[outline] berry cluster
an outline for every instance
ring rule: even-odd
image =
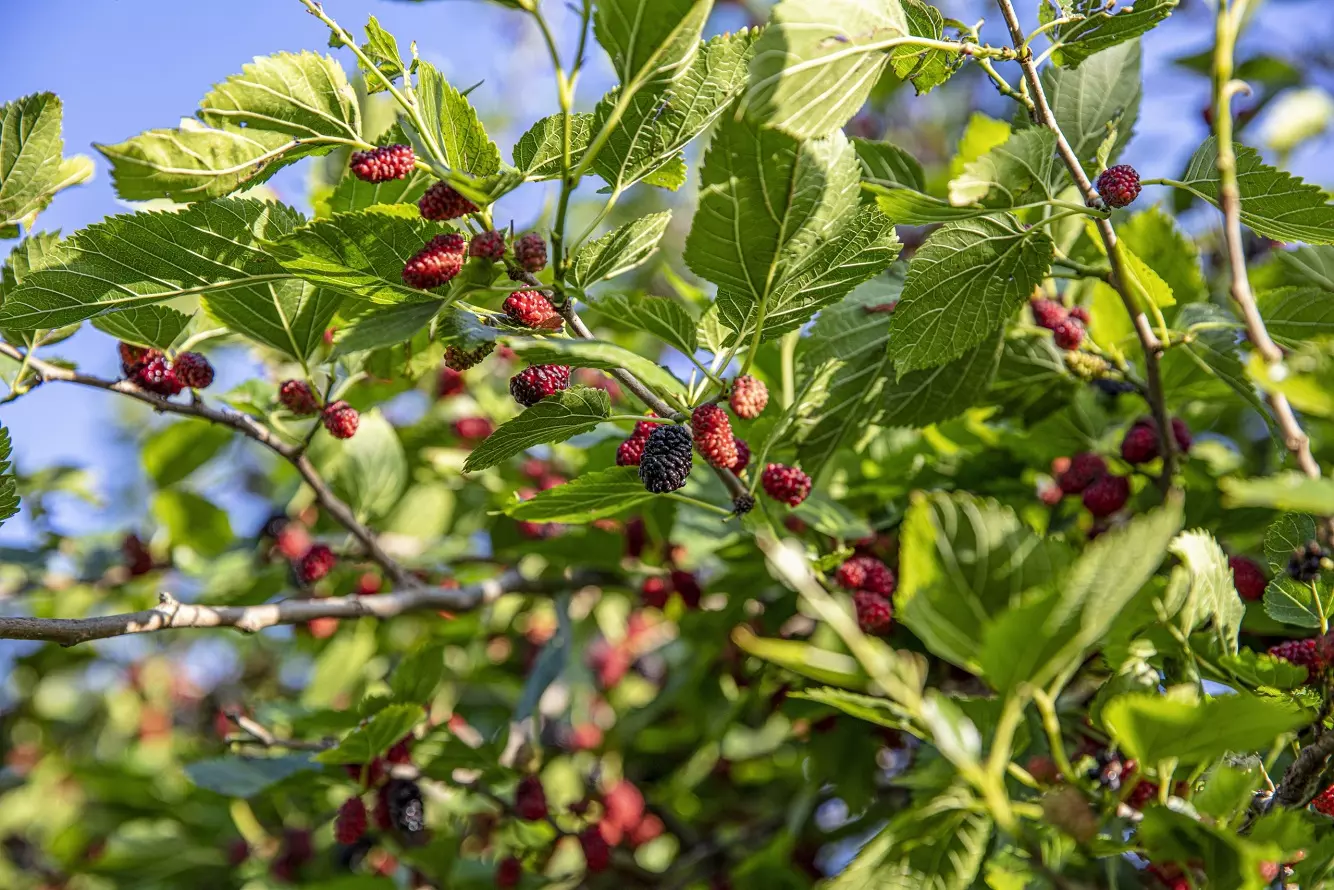
[[[742,375],[733,380],[729,401],[732,410],[739,417],[745,419],[753,419],[759,416],[767,405],[769,396],[767,389],[763,382],[749,375]]]
[[[321,420],[327,431],[336,438],[343,439],[351,438],[355,433],[359,424],[359,413],[345,401],[339,400],[327,405],[323,410]]]
[[[645,579],[640,590],[641,599],[646,606],[663,609],[673,593],[679,594],[684,604],[691,609],[698,608],[702,597],[702,589],[697,578],[693,573],[680,569],[673,569],[665,576],[651,576]]]
[[[1334,640],[1328,635],[1318,637],[1285,641],[1270,648],[1267,653],[1276,658],[1307,668],[1311,676],[1321,673],[1334,665]]]
[[[319,412],[320,408],[319,400],[307,382],[290,378],[281,384],[279,390],[279,401],[288,410],[298,416],[310,416]]]
[[[545,240],[539,235],[535,233],[529,233],[519,238],[514,245],[514,258],[519,267],[525,272],[534,274],[543,270],[547,263],[547,248]]]
[[[214,369],[203,355],[193,352],[181,352],[171,361],[159,350],[121,342],[118,346],[122,372],[126,378],[142,389],[164,397],[174,396],[186,389],[201,389],[209,387],[214,379]]]
[[[1029,301],[1035,324],[1052,331],[1055,344],[1063,350],[1077,350],[1083,342],[1090,316],[1085,308],[1078,306],[1068,309],[1059,301],[1038,297]]]
[[[354,152],[351,156],[349,167],[352,173],[360,180],[372,183],[378,183],[404,178],[412,172],[416,161],[415,155],[410,145],[394,144],[365,151]]]
[[[1070,458],[1060,458],[1053,462],[1053,472],[1056,478],[1053,503],[1065,495],[1081,497],[1083,505],[1095,518],[1102,519],[1115,513],[1125,506],[1131,492],[1130,483],[1127,477],[1110,473],[1105,460],[1096,454],[1082,453]]]
[[[492,230],[475,235],[469,245],[469,255],[472,257],[492,261],[498,261],[503,258],[506,248],[504,232]]]
[[[475,366],[491,354],[494,349],[494,343],[488,342],[474,349],[470,350],[454,345],[446,346],[444,354],[444,363],[446,367],[458,372],[463,372]]]
[[[881,560],[869,555],[858,555],[847,560],[840,565],[835,574],[835,579],[840,586],[852,592],[854,605],[859,626],[864,633],[879,635],[887,633],[892,625],[892,603],[891,598],[896,586],[896,579],[893,571]]]
[[[1128,463],[1137,465],[1149,462],[1161,456],[1158,426],[1154,418],[1141,418],[1134,423],[1124,436],[1121,445],[1121,457]],[[1191,450],[1193,439],[1189,428],[1182,419],[1174,417],[1171,421],[1173,437],[1179,452],[1186,455]]]

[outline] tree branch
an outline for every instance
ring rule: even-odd
[[[1273,341],[1259,312],[1249,283],[1241,227],[1241,205],[1233,140],[1233,122],[1231,102],[1236,86],[1233,79],[1235,45],[1240,25],[1239,9],[1220,0],[1217,15],[1214,61],[1214,95],[1213,126],[1217,149],[1217,167],[1220,177],[1219,204],[1224,220],[1223,232],[1230,278],[1230,293],[1243,318],[1249,341],[1268,366],[1283,362],[1283,352]],[[1322,477],[1321,469],[1311,452],[1309,440],[1286,397],[1280,392],[1268,391],[1267,399],[1286,446],[1303,472],[1313,480]],[[1334,520],[1326,520],[1325,535],[1327,542],[1334,543]]]
[[[1117,237],[1109,219],[1098,218],[1096,224],[1107,253],[1110,265],[1109,284],[1115,289],[1132,321],[1144,355],[1147,398],[1158,429],[1159,447],[1163,460],[1163,472],[1160,478],[1160,487],[1165,491],[1171,487],[1176,465],[1175,443],[1162,389],[1159,362],[1163,349],[1146,315],[1138,309],[1127,284],[1128,278],[1117,244]],[[1030,48],[1024,46],[1025,35],[1011,0],[996,0],[1016,46],[1022,47],[1018,59],[1031,94],[1035,120],[1055,134],[1058,153],[1080,191],[1090,206],[1099,206],[1101,199],[1056,120],[1049,104]]]
[[[143,390],[126,380],[107,380],[58,366],[21,352],[10,344],[0,343],[0,354],[16,360],[26,360],[42,382],[59,381],[118,393],[149,405],[157,411],[198,418],[230,428],[259,443],[292,464],[315,495],[317,502],[356,539],[368,557],[380,566],[395,585],[406,588],[416,586],[420,583],[381,547],[375,533],[358,520],[348,505],[337,496],[320,476],[300,447],[292,446],[278,438],[272,431],[245,414],[212,408],[197,400],[187,403],[174,402]]]
[[[416,611],[467,611],[486,605],[506,593],[541,593],[607,581],[606,574],[578,571],[559,581],[528,580],[512,569],[492,579],[454,589],[414,587],[389,593],[306,599],[291,599],[251,606],[209,606],[181,603],[168,593],[161,593],[157,607],[137,612],[75,619],[57,618],[0,617],[0,639],[39,640],[70,646],[99,639],[177,629],[194,629],[230,627],[250,634],[277,625],[303,624],[319,618],[390,618]]]

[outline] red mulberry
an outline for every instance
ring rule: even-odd
[[[840,586],[848,590],[855,591],[863,590],[872,592],[885,597],[892,595],[896,586],[896,580],[892,570],[881,561],[872,556],[854,556],[842,564],[837,571],[835,577]]]
[[[519,859],[511,856],[501,860],[496,869],[495,880],[496,887],[509,888],[517,886],[522,876],[522,865]]]
[[[502,260],[505,250],[505,238],[503,232],[493,230],[478,234],[471,239],[469,246],[469,255],[473,257],[493,261]]]
[[[298,574],[303,583],[310,584],[326,577],[333,568],[336,562],[336,558],[330,548],[322,544],[314,544],[298,562],[297,567]]]
[[[344,401],[339,400],[325,407],[322,414],[322,421],[327,431],[336,438],[343,439],[351,438],[356,432],[359,422],[359,413]]]
[[[610,847],[596,825],[582,831],[578,837],[586,862],[586,869],[590,872],[602,872],[610,865]]]
[[[442,181],[431,185],[419,200],[418,205],[422,217],[427,220],[444,221],[455,219],[478,211],[478,207],[452,187]]]
[[[163,355],[159,350],[147,348],[124,342],[119,342],[118,347],[123,377],[131,378],[149,362]]]
[[[1075,455],[1070,461],[1069,467],[1057,476],[1057,484],[1062,492],[1070,495],[1079,494],[1108,472],[1106,461],[1099,455],[1087,452]]]
[[[1330,663],[1330,643],[1323,637],[1296,640],[1289,640],[1271,647],[1268,651],[1269,655],[1297,665],[1306,667],[1310,674],[1314,675],[1328,667]]]
[[[529,821],[537,821],[545,819],[549,813],[543,785],[539,777],[530,775],[523,778],[516,789],[515,802],[515,812],[522,819]]]
[[[511,293],[505,300],[501,307],[511,321],[522,326],[534,328],[559,328],[560,324],[557,310],[544,295],[535,290],[520,290]]]
[[[734,444],[737,454],[737,459],[730,468],[733,472],[738,473],[742,472],[749,465],[751,458],[751,453],[748,445],[744,440],[734,437]]]
[[[1108,206],[1115,208],[1122,208],[1132,203],[1139,196],[1141,189],[1140,179],[1136,170],[1130,165],[1119,165],[1107,169],[1098,176],[1095,187],[1099,195]]]
[[[726,412],[716,404],[707,404],[696,408],[692,414],[691,423],[696,448],[709,464],[724,468],[730,468],[736,464],[738,457],[733,433]]]
[[[852,595],[858,624],[863,633],[874,635],[882,635],[888,632],[892,624],[892,605],[888,597],[866,590],[860,590]]]
[[[1035,322],[1038,326],[1054,331],[1058,325],[1067,320],[1068,312],[1060,302],[1045,298],[1035,298],[1030,301],[1030,308]]]
[[[1267,576],[1261,567],[1254,561],[1245,557],[1234,556],[1229,559],[1229,565],[1233,574],[1235,587],[1242,599],[1249,601],[1258,601],[1262,599],[1268,582]]]
[[[214,369],[203,355],[193,352],[185,352],[178,355],[172,364],[172,368],[178,380],[185,388],[194,389],[200,389],[207,388],[214,380]]]
[[[544,398],[564,390],[569,386],[570,370],[569,366],[551,365],[535,365],[527,368],[511,378],[509,386],[511,394],[520,405],[531,407]]]
[[[349,845],[356,843],[365,833],[368,821],[366,806],[360,797],[352,797],[345,801],[340,808],[336,817],[334,829],[336,841],[340,844]]]
[[[290,378],[282,383],[279,390],[279,399],[282,405],[294,414],[301,416],[313,415],[319,411],[318,400],[307,382]]]
[[[1084,505],[1093,516],[1100,518],[1113,514],[1122,508],[1128,500],[1130,492],[1129,480],[1125,476],[1105,475],[1084,490],[1082,500]]]
[[[442,286],[452,280],[462,268],[465,245],[463,237],[456,233],[446,233],[435,236],[416,254],[406,262],[402,274],[403,281],[412,287],[427,290]]]
[[[521,237],[515,242],[514,249],[515,260],[522,269],[530,273],[536,273],[544,269],[547,263],[547,249],[545,240],[535,233],[530,233]]]
[[[462,374],[446,363],[440,368],[437,380],[436,395],[437,399],[444,399],[461,394],[465,391],[466,387]]]
[[[1067,318],[1053,327],[1053,339],[1058,348],[1065,350],[1074,350],[1079,348],[1083,341],[1085,333],[1082,324],[1072,318]]]
[[[766,386],[759,380],[749,375],[741,375],[733,381],[730,397],[730,404],[734,413],[744,419],[754,419],[763,411],[767,404],[769,396]]]
[[[396,144],[365,151],[353,152],[349,165],[353,174],[359,179],[367,182],[378,183],[404,178],[413,171],[415,164],[415,154],[409,145]]]
[[[459,372],[465,371],[476,365],[486,358],[494,349],[494,343],[487,343],[470,351],[454,345],[445,346],[444,358],[445,366]]]
[[[1127,432],[1121,444],[1121,454],[1123,459],[1130,464],[1142,464],[1156,459],[1160,454],[1158,432],[1155,424],[1150,421],[1140,421],[1133,425]]]
[[[812,483],[810,477],[798,468],[776,463],[771,463],[766,466],[761,478],[762,487],[770,497],[791,507],[797,506],[804,501],[810,492]]]
[[[617,447],[616,462],[618,466],[639,466],[642,457],[647,437],[630,436]]]
[[[172,396],[180,393],[184,387],[164,356],[159,355],[148,360],[135,374],[134,382],[144,390],[166,397]]]

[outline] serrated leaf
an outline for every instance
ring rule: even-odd
[[[964,354],[967,350],[982,343],[1024,304],[1049,270],[1054,248],[1051,238],[1039,228],[1025,229],[1009,214],[948,224],[935,231],[912,259],[901,301],[892,316],[890,332],[890,354],[900,378],[908,371],[941,365]]]
[[[451,309],[444,312],[435,322],[435,338],[441,342],[457,345],[466,350],[472,350],[494,342],[502,336],[502,332],[497,328],[482,323],[475,313],[456,309]]]
[[[1311,516],[1301,513],[1285,513],[1267,527],[1264,539],[1264,551],[1270,579],[1263,600],[1266,614],[1275,620],[1290,625],[1317,629],[1322,626],[1322,615],[1328,617],[1334,607],[1334,589],[1323,575],[1310,582],[1299,581],[1288,574],[1287,570],[1290,558],[1309,542],[1317,539],[1316,522]]]
[[[451,170],[445,180],[449,184],[479,207],[488,207],[501,197],[517,188],[525,182],[525,176],[517,170],[503,169],[498,172],[487,176],[475,176]]]
[[[1257,304],[1271,336],[1290,348],[1297,348],[1303,341],[1334,335],[1334,300],[1330,291],[1316,287],[1289,286],[1263,292],[1257,296]]]
[[[1225,309],[1209,303],[1185,305],[1178,313],[1175,323],[1191,337],[1164,357],[1162,368],[1164,387],[1182,397],[1215,398],[1229,390],[1242,398],[1263,417],[1269,419],[1269,415],[1241,361],[1241,354],[1235,331],[1241,327]],[[1218,387],[1219,382],[1228,389]]]
[[[0,425],[0,524],[11,518],[18,513],[20,504],[17,488],[17,482],[11,464],[12,444],[8,430]]]
[[[271,786],[300,773],[315,769],[311,755],[303,753],[271,757],[248,757],[228,756],[199,761],[183,765],[183,772],[196,786],[228,797],[242,799],[253,797]]]
[[[338,182],[328,200],[329,213],[341,213],[363,210],[373,206],[382,204],[415,203],[435,180],[430,173],[414,168],[406,177],[377,183],[368,182],[358,178],[349,168]],[[382,146],[408,143],[408,138],[399,125],[395,124],[383,136],[376,140],[376,144]]]
[[[405,123],[404,128],[409,134],[426,140],[441,151],[451,171],[487,178],[500,169],[500,152],[487,135],[473,107],[463,95],[451,85],[433,65],[424,61],[418,63],[416,92],[421,117],[427,129],[426,133],[416,133],[414,128]]]
[[[299,361],[306,361],[323,342],[324,333],[345,298],[341,293],[297,279],[284,279],[249,288],[223,291],[204,298],[203,304],[208,314],[232,330],[250,339],[278,350]]]
[[[539,120],[520,137],[513,149],[513,159],[516,167],[530,180],[542,180],[558,178],[561,174],[564,155],[563,138],[563,115],[557,114]],[[571,114],[571,144],[570,148],[572,164],[577,165],[591,140],[594,114],[586,112],[579,112]]]
[[[463,472],[474,472],[491,467],[534,446],[562,442],[576,435],[590,431],[610,415],[610,402],[606,391],[576,386],[540,401],[505,423],[469,454]]]
[[[817,492],[813,492],[800,504],[792,510],[792,514],[821,534],[843,541],[855,541],[873,535],[874,531],[863,517],[836,501],[824,496]]]
[[[999,364],[987,397],[1008,411],[1024,418],[1030,424],[1065,406],[1066,400],[1063,396],[1071,390],[1074,380],[1065,363],[1063,351],[1057,348],[1050,337],[1032,334],[1005,337]]]
[[[591,308],[615,321],[650,333],[687,356],[693,355],[698,348],[697,324],[688,311],[678,302],[672,298],[634,293],[604,295],[589,301]]]
[[[1264,653],[1257,653],[1249,649],[1242,649],[1237,653],[1219,658],[1219,664],[1249,686],[1283,690],[1296,689],[1305,683],[1308,675],[1307,668]]]
[[[1281,251],[1276,254],[1277,262],[1285,277],[1283,283],[1294,285],[1313,285],[1334,292],[1334,247],[1326,246],[1307,246],[1303,245],[1289,251]]]
[[[516,353],[531,364],[553,364],[609,370],[623,367],[649,386],[660,391],[680,392],[684,387],[672,374],[652,360],[612,343],[594,340],[540,339],[514,339],[508,342]]]
[[[389,513],[408,485],[409,469],[405,451],[396,430],[378,409],[361,413],[356,434],[350,439],[340,441],[322,433],[314,439],[311,448],[311,458],[324,477],[332,482],[334,488],[361,517],[378,518]]]
[[[791,699],[807,700],[827,705],[859,719],[881,726],[897,729],[907,729],[911,723],[911,719],[894,703],[884,698],[877,698],[830,687],[817,688],[790,692],[787,697]]]
[[[1042,82],[1055,118],[1078,158],[1086,164],[1091,161],[1107,134],[1107,124],[1116,123],[1117,137],[1107,158],[1113,163],[1131,137],[1142,97],[1140,47],[1138,41],[1132,40],[1098,53],[1073,70],[1050,67],[1042,71]]]
[[[956,206],[980,205],[993,208],[1011,208],[1031,203],[1053,199],[1060,191],[1063,182],[1068,178],[1064,167],[1057,164],[1055,149],[1055,135],[1046,128],[1029,128],[1013,134],[1006,142],[967,164],[961,174],[949,182],[950,203]]]
[[[878,426],[920,428],[959,416],[984,397],[998,368],[1004,344],[1004,328],[998,328],[988,341],[971,348],[959,357],[939,366],[912,371],[886,380],[878,398],[878,410],[874,421]]]
[[[60,258],[32,276],[8,295],[0,312],[0,327],[24,330],[56,328],[112,311],[134,308],[187,295],[202,295],[233,288],[255,288],[289,277],[261,248],[260,241],[284,236],[301,223],[300,215],[285,206],[246,199],[229,199],[197,204],[179,213],[145,212],[112,217],[79,231],[64,243]]]
[[[972,887],[988,855],[993,826],[990,817],[968,810],[969,796],[953,791],[947,791],[938,797],[898,813],[882,831],[859,851],[855,859],[836,877],[827,884],[828,890],[967,890]]]
[[[365,28],[366,40],[361,47],[362,51],[380,73],[387,79],[391,81],[397,80],[405,74],[407,66],[401,56],[396,38],[381,26],[375,16],[371,15]],[[374,94],[388,89],[377,77],[366,77],[366,86],[368,93]],[[364,69],[359,60],[359,66]]]
[[[1266,477],[1220,479],[1219,483],[1228,504],[1235,507],[1263,507],[1287,511],[1325,515],[1334,514],[1334,479],[1324,478],[1312,479],[1295,470]]]
[[[583,473],[571,481],[539,492],[529,499],[517,502],[506,508],[506,514],[520,521],[542,522],[585,523],[619,514],[630,508],[653,498],[654,494],[646,490],[635,467],[615,467],[608,469]]]
[[[150,305],[115,312],[94,318],[92,322],[94,327],[122,341],[140,346],[167,350],[191,321],[191,316],[166,306]]]
[[[942,84],[958,69],[963,57],[958,54],[939,49],[930,49],[920,46],[907,45],[895,48],[891,53],[891,64],[897,76],[912,83],[917,94],[921,95]],[[934,6],[920,0],[900,0],[907,24],[909,35],[930,40],[940,40],[943,36],[944,18]]]
[[[1200,267],[1199,253],[1195,243],[1180,230],[1171,216],[1155,205],[1132,215],[1128,220],[1117,226],[1118,239],[1159,276],[1169,287],[1178,304],[1204,300],[1208,292]]]
[[[643,182],[647,185],[666,189],[675,192],[684,184],[688,176],[688,170],[683,153],[679,153],[661,166],[644,177]]]
[[[1237,652],[1237,637],[1246,608],[1236,590],[1227,556],[1212,535],[1204,530],[1197,529],[1182,533],[1169,545],[1169,551],[1178,558],[1188,578],[1187,596],[1176,618],[1185,634],[1207,625],[1212,636],[1218,643],[1218,653],[1231,655]]]
[[[920,162],[907,151],[891,143],[854,137],[851,141],[861,164],[863,182],[878,185],[886,189],[903,188],[921,192],[926,191],[925,176]]]
[[[1122,749],[1142,763],[1157,763],[1174,758],[1184,767],[1207,763],[1229,752],[1248,752],[1268,747],[1275,738],[1309,723],[1312,715],[1306,714],[1290,703],[1276,699],[1262,698],[1243,692],[1211,698],[1201,698],[1193,687],[1174,687],[1165,695],[1154,693],[1131,693],[1113,698],[1103,709],[1103,722]]]
[[[718,118],[744,89],[756,31],[743,30],[733,34],[719,35],[704,43],[688,67],[676,81],[640,91],[630,101],[593,164],[593,170],[606,181],[613,191],[621,191],[640,180],[656,180],[651,184],[671,186],[661,178],[675,166],[684,179],[684,165],[674,161],[686,145]],[[615,89],[598,104],[592,129],[599,130],[609,119],[620,94]]]
[[[54,93],[35,93],[0,106],[0,232],[18,225],[31,226],[33,217],[46,207],[56,191],[83,181],[91,174],[91,167],[84,167],[83,162],[72,158],[68,163],[62,157],[62,102]]]
[[[325,137],[358,141],[361,136],[360,105],[340,65],[331,57],[310,52],[284,53],[261,56],[242,66],[242,71],[214,87],[201,101],[198,116],[206,125],[217,128],[238,127],[283,133],[305,140],[318,140]]]
[[[898,224],[909,225],[926,225],[971,219],[992,214],[994,210],[979,206],[957,207],[942,199],[907,188],[895,186],[888,187],[875,183],[867,183],[864,189],[874,197],[877,205],[886,216]]]
[[[1141,36],[1165,20],[1178,5],[1178,0],[1137,0],[1133,6],[1111,9],[1101,0],[1077,0],[1068,10],[1071,14],[1083,16],[1082,20],[1056,26],[1051,33],[1051,39],[1055,47],[1051,57],[1055,65],[1074,69],[1093,54]]]
[[[570,282],[581,289],[625,273],[644,263],[655,251],[671,220],[671,211],[663,211],[639,218],[622,226],[602,237],[580,246],[571,260]]]
[[[333,357],[339,357],[362,351],[389,346],[407,341],[428,324],[445,304],[438,301],[409,303],[386,307],[374,307],[369,311],[354,318],[349,325],[340,328],[336,335]]]
[[[165,198],[180,202],[201,201],[221,197],[264,182],[282,168],[303,158],[319,152],[319,143],[306,145],[283,133],[255,128],[221,129],[207,127],[187,118],[180,129],[153,129],[114,145],[94,144],[95,148],[111,162],[113,182],[117,195],[126,200],[147,200]],[[334,144],[324,145],[324,151],[333,150]]]
[[[395,668],[389,679],[391,693],[395,702],[415,704],[432,699],[443,677],[445,668],[444,643],[436,643],[419,648],[405,655]]]
[[[354,764],[367,764],[385,753],[395,744],[411,732],[416,725],[424,720],[426,715],[422,707],[415,703],[400,703],[389,705],[378,712],[363,725],[353,730],[334,747],[315,755],[316,762],[333,765]]]
[[[201,421],[181,421],[154,432],[142,442],[141,458],[148,475],[159,488],[166,488],[179,483],[215,456],[232,439],[232,432],[224,426]]]
[[[770,24],[761,34],[750,67],[750,89],[746,102],[746,113],[766,126],[780,129],[800,139],[825,136],[843,125],[861,108],[890,59],[884,40],[909,34],[908,22],[898,0],[783,0],[773,8]]]
[[[712,8],[712,0],[601,0],[596,7],[593,24],[595,37],[611,58],[614,73],[622,88],[633,92],[646,85],[675,80],[686,70],[698,49],[702,28]]]
[[[1255,149],[1235,142],[1236,169],[1241,202],[1241,222],[1259,234],[1279,241],[1301,241],[1317,244],[1334,244],[1334,205],[1322,189],[1266,164]],[[1193,155],[1178,185],[1219,207],[1219,176],[1217,168],[1217,144],[1211,135]]]
[[[437,300],[448,286],[427,292],[410,286],[402,280],[403,265],[435,235],[449,230],[447,226],[421,219],[415,207],[381,206],[355,213],[339,214],[294,229],[266,245],[269,253],[287,272],[321,287],[330,288],[358,299],[381,304]]]

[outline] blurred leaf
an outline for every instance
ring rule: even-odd
[[[1326,515],[1334,514],[1334,479],[1311,479],[1294,469],[1271,476],[1246,479],[1234,478],[1223,478],[1218,481],[1228,505],[1235,507],[1263,507],[1281,510]]]
[[[18,496],[16,479],[10,462],[12,447],[10,436],[7,429],[0,427],[0,524],[9,519],[18,513],[20,501]]]
[[[513,721],[521,721],[533,716],[544,693],[563,673],[570,659],[572,640],[572,627],[569,613],[570,605],[570,594],[561,594],[556,598],[555,609],[557,620],[556,632],[543,646],[525,680],[520,698],[516,704],[512,717]]]
[[[1282,690],[1291,690],[1305,684],[1308,672],[1307,668],[1264,653],[1257,653],[1249,649],[1243,649],[1237,653],[1219,658],[1219,664],[1250,686]]]
[[[732,630],[731,638],[734,643],[749,654],[810,679],[845,689],[865,689],[867,680],[858,662],[851,656],[818,648],[806,642],[758,637],[743,625]]]
[[[444,674],[445,664],[444,644],[438,643],[424,646],[408,653],[393,671],[389,682],[394,701],[417,705],[432,700]]]
[[[355,317],[349,325],[340,328],[335,336],[334,358],[364,351],[389,346],[407,341],[429,324],[432,320],[447,304],[443,301],[405,303],[386,307],[375,306]]]
[[[232,541],[233,534],[227,513],[198,494],[178,489],[161,489],[154,494],[152,502],[152,515],[168,531],[172,545],[189,547],[204,557],[216,556],[225,551]]]
[[[887,699],[874,697],[829,687],[818,688],[789,692],[788,698],[806,700],[827,705],[859,719],[878,725],[894,729],[907,730],[911,725],[911,718],[892,702]]]
[[[275,784],[295,775],[317,769],[309,754],[289,754],[283,756],[263,758],[229,756],[187,763],[183,768],[190,780],[201,788],[234,798],[251,798]]]
[[[406,455],[395,428],[384,417],[378,408],[361,414],[356,434],[343,441],[321,433],[314,441],[311,456],[316,465],[360,517],[383,517],[397,502],[407,485],[409,473]]]
[[[333,765],[350,764],[368,764],[410,733],[416,725],[424,720],[426,715],[420,704],[399,703],[387,706],[371,717],[369,721],[353,730],[334,747],[317,754],[314,759],[321,763]]]
[[[225,427],[204,421],[183,420],[173,423],[143,440],[141,454],[145,470],[159,488],[167,488],[181,482],[216,455],[231,440],[232,432]]]
[[[863,182],[876,184],[887,189],[903,188],[921,192],[926,191],[925,177],[921,164],[907,151],[891,143],[854,137],[851,141],[861,163]]]
[[[858,515],[837,502],[821,495],[817,492],[813,492],[799,505],[793,509],[792,513],[820,533],[845,541],[855,541],[871,536],[874,532],[870,525]]]

